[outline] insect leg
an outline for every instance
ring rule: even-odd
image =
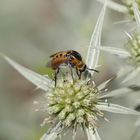
[[[99,71],[95,69],[86,68],[88,69],[88,70],[97,72],[98,74],[99,72]]]
[[[82,72],[80,70],[79,73],[79,79],[81,79]]]
[[[73,72],[72,68],[74,67],[72,63],[71,64],[71,60],[69,60],[68,64],[70,71],[73,82],[74,80]]]
[[[81,79],[81,73],[83,73],[77,70],[79,69],[76,69],[76,73],[77,73],[79,79]]]
[[[72,79],[74,82],[73,70],[72,72],[72,67],[70,65],[69,69],[70,67],[71,77],[72,75]]]
[[[57,80],[57,76],[59,72],[60,68],[57,68],[55,71],[55,78],[54,76],[55,80],[55,88],[56,86]]]

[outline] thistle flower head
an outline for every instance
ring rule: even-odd
[[[73,128],[79,124],[85,126],[95,128],[97,124],[96,122],[99,116],[103,117],[103,113],[95,106],[98,104],[99,96],[99,91],[97,87],[93,85],[88,83],[88,81],[84,80],[77,80],[73,82],[72,80],[67,80],[60,79],[57,85],[57,86],[50,89],[50,93],[48,97],[49,102],[48,107],[48,114],[52,116],[52,120],[54,117],[54,120],[61,121],[64,127],[69,127],[71,126]]]
[[[129,61],[130,59],[130,63],[132,63],[136,65],[138,68],[140,65],[140,34],[136,32],[134,34],[133,32],[132,38],[129,39],[126,45],[125,45],[127,49],[131,55]]]
[[[127,7],[129,11],[130,15],[134,16],[132,15],[134,15],[133,8],[133,0],[122,0],[122,1]],[[138,7],[139,10],[140,8],[140,0],[136,0]]]

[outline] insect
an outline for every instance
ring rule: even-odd
[[[81,79],[82,72],[86,71],[87,70],[91,70],[97,72],[99,71],[93,69],[89,69],[85,63],[83,62],[82,57],[77,51],[73,50],[69,50],[67,51],[61,51],[54,54],[50,56],[53,59],[49,62],[48,62],[47,66],[49,66],[53,69],[55,70],[55,87],[56,85],[57,76],[60,70],[60,65],[65,64],[69,66],[70,67],[71,71],[72,74],[72,70],[71,68],[75,68],[76,70],[77,76],[78,74],[79,79]]]

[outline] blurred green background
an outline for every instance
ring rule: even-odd
[[[103,5],[93,0],[29,0],[0,0],[0,51],[23,65],[41,74],[50,74],[50,69],[46,69],[45,65],[49,60],[50,55],[58,51],[72,49],[79,51],[85,60],[86,57],[87,47],[89,43],[90,37],[95,25],[101,9]],[[46,131],[49,127],[39,127],[45,117],[45,113],[35,112],[35,106],[33,105],[33,101],[39,98],[44,94],[43,91],[35,90],[35,86],[30,83],[15,70],[5,61],[1,57],[0,62],[0,134],[0,140],[38,140]],[[133,132],[136,117],[110,114],[106,114],[111,123],[103,122],[100,125],[99,132],[103,140],[128,140]],[[109,46],[120,47],[127,41],[123,31],[128,29],[132,26],[129,24],[113,24],[117,21],[127,19],[127,17],[121,13],[118,13],[107,8],[103,30],[102,39],[102,44]],[[96,74],[95,77],[96,82],[99,83],[107,79],[116,73],[124,62],[120,59],[106,53],[102,53],[101,61],[100,74]],[[138,95],[131,94],[125,97],[113,99],[112,102],[131,107],[133,106]],[[83,134],[82,133],[78,135],[77,139],[84,140]],[[71,140],[71,136],[68,138]]]

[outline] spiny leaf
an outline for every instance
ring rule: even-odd
[[[102,9],[97,22],[94,30],[91,37],[90,42],[88,49],[88,52],[86,62],[87,66],[92,69],[96,68],[97,65],[98,67],[98,65],[100,50],[95,50],[94,47],[98,47],[96,46],[100,47],[101,41],[101,33],[104,20],[104,19],[106,8],[107,3],[106,0]]]
[[[49,88],[52,84],[52,80],[37,73],[29,69],[28,69],[21,65],[16,62],[8,57],[4,55],[3,54],[4,59],[13,67],[22,75],[28,80],[33,83],[33,84],[37,86],[37,88],[39,88],[45,91],[48,91]]]
[[[41,138],[40,140],[55,140],[57,137],[57,133],[49,133],[51,134],[46,135],[48,134],[44,134]]]
[[[131,56],[131,54],[127,51],[121,48],[111,47],[106,46],[102,46],[99,48],[96,47],[95,49],[99,49],[103,51],[111,53],[111,54],[119,56],[123,58],[127,58]]]
[[[139,67],[135,69],[125,78],[124,79],[122,82],[123,83],[125,83],[133,79],[137,76],[138,76],[140,72],[140,68]]]
[[[58,122],[58,124],[56,124],[56,126],[51,129],[50,132],[48,132],[42,136],[40,140],[54,140],[58,137],[58,133],[59,135],[60,133],[63,129],[61,126],[61,122]]]
[[[118,12],[125,13],[129,13],[129,11],[127,7],[118,3],[115,2],[111,0],[108,0],[107,6],[112,9]],[[96,0],[102,3],[104,3],[105,0]]]
[[[121,114],[134,115],[140,115],[140,113],[132,109],[121,106],[116,104],[104,103],[99,103],[101,104],[97,105],[97,108],[100,110],[109,112]]]
[[[96,129],[93,131],[92,129],[88,128],[86,128],[86,132],[87,134],[88,140],[101,140],[101,139]]]
[[[130,89],[126,87],[122,88],[121,88],[108,92],[107,91],[105,95],[101,95],[100,98],[100,99],[105,98],[117,97],[123,95],[125,95],[129,93],[133,92],[132,89]]]

